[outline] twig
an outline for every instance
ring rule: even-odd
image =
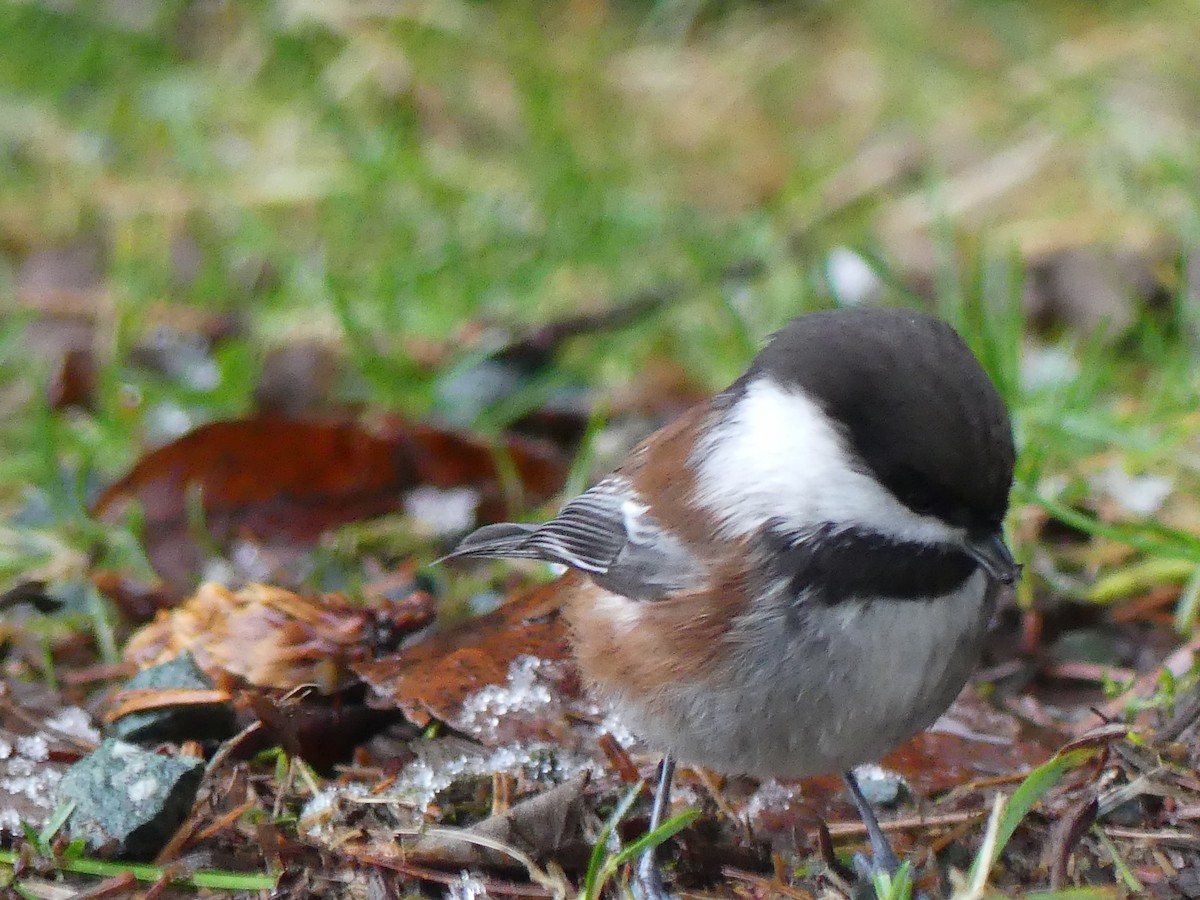
[[[355,845],[343,845],[342,851],[358,862],[397,872],[425,881],[446,885],[458,883],[460,879],[459,872],[448,872],[409,863],[399,859],[378,856],[361,850]],[[481,878],[488,894],[522,897],[557,897],[556,892],[537,884],[504,882],[488,878]]]
[[[722,875],[730,880],[743,882],[759,889],[767,895],[774,893],[795,900],[813,900],[813,895],[809,892],[802,889],[788,885],[777,879],[772,879],[752,873],[726,867],[722,869]]]
[[[1161,829],[1153,831],[1144,831],[1134,828],[1119,826],[1102,826],[1102,832],[1109,837],[1165,843],[1193,850],[1200,850],[1200,836],[1193,831],[1181,831],[1166,829]]]
[[[748,841],[752,839],[749,824],[745,817],[738,815],[725,799],[721,790],[712,777],[711,773],[705,769],[697,767],[691,770],[712,798],[721,814],[728,820],[738,826],[744,838]]]
[[[569,887],[561,875],[544,870],[534,862],[530,856],[514,846],[484,835],[460,829],[436,828],[420,829],[399,829],[394,832],[397,836],[405,836],[418,837],[425,836],[456,840],[490,849],[510,857],[526,868],[531,880],[550,891],[554,897],[567,897]]]
[[[983,810],[948,813],[929,816],[913,816],[879,823],[883,830],[896,832],[939,828],[980,821],[987,818],[988,812]],[[831,836],[836,838],[861,837],[867,834],[866,826],[860,822],[841,822],[827,825]]]

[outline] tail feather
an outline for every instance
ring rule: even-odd
[[[517,523],[498,523],[480,528],[464,538],[452,552],[441,558],[438,562],[455,559],[470,558],[541,558],[541,554],[537,549],[529,547],[526,543],[535,530],[537,526]]]

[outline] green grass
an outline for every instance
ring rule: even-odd
[[[153,883],[166,878],[174,883],[195,888],[207,888],[231,891],[263,891],[273,889],[279,876],[268,874],[231,872],[219,870],[198,870],[190,874],[173,877],[167,867],[100,860],[80,855],[54,857],[50,861],[53,868],[64,873],[102,877],[107,878],[131,873],[137,881]],[[0,866],[15,867],[20,862],[20,853],[12,851],[0,851]]]
[[[148,415],[179,406],[197,421],[246,412],[265,347],[312,332],[345,342],[350,362],[339,390],[378,406],[420,414],[432,405],[434,381],[415,367],[407,349],[419,337],[445,338],[482,312],[501,321],[531,322],[664,283],[680,285],[682,298],[652,324],[573,346],[553,379],[622,385],[650,358],[671,355],[711,389],[732,379],[764,336],[793,314],[832,302],[820,268],[824,250],[839,243],[879,248],[886,267],[897,265],[885,223],[900,201],[954,202],[954,177],[935,144],[922,154],[917,181],[900,181],[843,209],[827,210],[823,189],[874,132],[942,127],[970,105],[960,150],[1022,129],[1043,131],[1062,143],[1062,158],[1086,163],[1069,177],[1056,169],[1033,183],[1048,196],[1031,202],[1018,190],[1007,215],[933,220],[938,305],[965,330],[1014,404],[1023,439],[1021,484],[1026,488],[1102,447],[1123,446],[1133,467],[1178,449],[1186,435],[1170,427],[1194,397],[1193,356],[1145,328],[1122,360],[1105,345],[1074,350],[1082,374],[1050,392],[1026,394],[1016,382],[1019,316],[980,311],[1013,308],[1024,272],[1008,248],[1026,238],[1027,223],[1053,214],[1117,232],[1142,228],[1153,197],[1180,189],[1196,152],[1185,143],[1154,146],[1139,160],[1113,134],[1122,121],[1099,105],[1142,41],[1171,50],[1186,6],[1159,5],[1153,15],[1122,8],[963,4],[948,25],[959,41],[937,41],[941,18],[877,0],[838,10],[814,6],[791,17],[784,10],[698,6],[695,20],[667,11],[616,10],[600,25],[533,2],[493,7],[433,3],[427,16],[355,15],[352,5],[332,4],[306,18],[283,4],[257,3],[209,15],[168,3],[142,28],[123,27],[102,13],[63,15],[35,3],[0,4],[0,111],[37,127],[8,129],[3,144],[9,159],[0,243],[22,251],[99,230],[108,240],[113,308],[97,338],[107,355],[96,416],[64,423],[39,411],[39,361],[26,359],[14,325],[0,335],[1,367],[26,388],[7,397],[0,495],[14,505],[31,484],[57,501],[69,491],[63,479],[111,479],[135,458]],[[148,308],[162,301],[249,313],[249,334],[218,354],[219,387],[198,392],[131,368],[121,354],[140,338]],[[832,70],[805,51],[819,41],[832,52],[858,53],[866,99],[823,111]],[[1156,77],[1176,76],[1162,102],[1172,114],[1193,98],[1197,87],[1178,72],[1179,55],[1165,52],[1152,60]],[[184,284],[171,273],[169,244],[183,233],[202,251],[197,274]],[[754,175],[736,166],[738,152],[779,169],[766,200],[756,200]],[[1133,423],[1110,412],[1148,367],[1150,380]],[[666,129],[676,104],[694,103],[692,143]],[[763,265],[758,278],[727,284],[719,273],[749,259]],[[962,234],[994,234],[963,262]],[[749,49],[772,32],[793,35],[762,55]],[[1084,192],[1092,204],[1055,205],[1059,192]],[[1157,228],[1179,234],[1178,216],[1159,216]],[[1080,55],[1075,72],[1060,57],[1068,48]],[[875,120],[853,126],[865,103]]]
[[[692,809],[669,818],[652,831],[648,832],[625,846],[614,849],[611,845],[615,831],[644,790],[645,784],[640,782],[630,787],[606,820],[598,833],[580,891],[580,900],[599,900],[607,883],[627,864],[637,865],[642,855],[653,850],[690,825],[699,815],[699,810]]]

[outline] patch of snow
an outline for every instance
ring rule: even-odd
[[[8,774],[20,778],[30,775],[35,771],[37,767],[34,761],[24,756],[19,755],[9,760],[7,768]]]
[[[48,809],[53,806],[52,793],[61,778],[61,771],[53,768],[40,768],[21,774],[13,773],[10,766],[10,777],[0,778],[0,792],[10,795],[22,796],[39,806]]]
[[[48,729],[63,735],[67,735],[93,743],[99,743],[101,736],[99,731],[92,726],[90,718],[86,712],[78,707],[73,706],[64,708],[46,720],[43,725]]]
[[[114,741],[111,750],[111,756],[116,759],[123,759],[131,757],[138,757],[142,752],[141,748],[133,744],[123,741]]]
[[[40,734],[18,737],[16,743],[17,750],[24,758],[38,762],[43,762],[49,758],[49,746],[44,736]]]
[[[895,772],[887,769],[876,763],[867,763],[855,767],[854,774],[857,780],[864,781],[872,781],[898,779],[903,780],[902,776]]]
[[[1149,474],[1130,475],[1119,464],[1114,464],[1093,476],[1091,480],[1093,488],[1106,494],[1124,510],[1136,516],[1148,517],[1159,511],[1173,489],[1173,482],[1169,477]]]
[[[826,260],[826,276],[832,291],[841,306],[858,306],[870,301],[877,296],[883,285],[878,275],[870,263],[859,254],[847,247],[841,246],[831,249]]]
[[[555,694],[540,676],[544,661],[536,656],[524,655],[514,660],[510,666],[506,682],[502,685],[488,685],[466,699],[462,705],[460,715],[454,724],[461,729],[480,734],[494,733],[502,717],[514,712],[536,712],[554,702]]]
[[[445,896],[447,900],[489,900],[485,885],[481,880],[466,871],[462,871],[457,882],[449,883]]]
[[[454,757],[433,761],[421,757],[408,764],[386,795],[425,813],[437,795],[463,777],[489,776],[496,773],[524,776],[543,783],[566,780],[584,770],[596,770],[596,760],[564,752],[559,746],[536,744],[502,746],[487,753],[465,752]]]
[[[197,423],[187,411],[175,404],[159,403],[146,410],[143,419],[143,426],[152,439],[152,443],[164,443],[180,437],[194,428]]]
[[[609,734],[621,747],[628,749],[638,744],[639,740],[627,727],[616,711],[608,711],[602,720],[599,727],[600,732]],[[586,710],[594,715],[599,715],[603,710],[598,704],[594,704]]]
[[[240,574],[242,580],[269,583],[271,579],[274,561],[268,554],[264,553],[260,545],[252,541],[238,539],[233,542],[228,551],[228,556],[236,572]]]
[[[46,764],[50,754],[46,737],[39,735],[16,737],[15,744],[0,739],[0,798],[12,801],[20,797],[39,809],[51,810],[55,804],[55,789],[62,776],[60,767]],[[19,833],[23,822],[38,826],[39,822],[29,820],[29,806],[19,803],[15,806],[0,807],[0,832]]]
[[[341,800],[351,800],[367,796],[371,790],[369,786],[358,782],[352,782],[345,784],[336,784],[318,792],[302,808],[297,825],[299,833],[311,839],[328,838],[327,827],[332,822]]]
[[[1023,350],[1020,368],[1020,378],[1023,388],[1027,391],[1048,390],[1067,384],[1079,375],[1079,364],[1068,348],[1058,345],[1031,344],[1026,346]]]
[[[405,512],[417,523],[436,537],[464,532],[475,523],[477,511],[481,499],[478,490],[467,487],[441,489],[425,484],[410,491],[404,501]]]
[[[749,822],[753,823],[766,811],[786,810],[797,797],[797,791],[790,787],[786,787],[772,779],[761,783],[757,790],[749,798],[744,809],[744,814]]]

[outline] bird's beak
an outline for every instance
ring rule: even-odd
[[[987,571],[989,575],[1004,584],[1014,584],[1021,571],[1001,535],[997,534],[980,540],[968,540],[965,547],[966,552],[971,556]]]

